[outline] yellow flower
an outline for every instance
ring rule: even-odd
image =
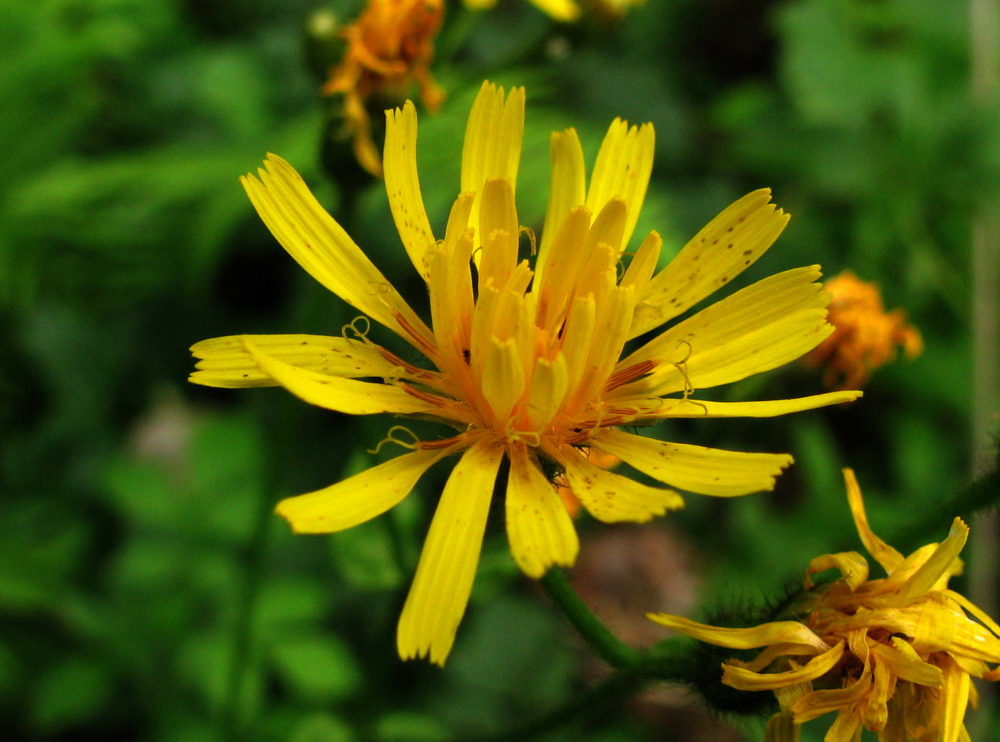
[[[922,352],[922,340],[919,330],[905,322],[905,312],[901,309],[885,312],[878,285],[858,279],[851,271],[846,271],[825,283],[825,287],[834,296],[829,306],[829,319],[835,328],[834,333],[806,356],[806,361],[815,366],[825,366],[824,383],[830,388],[850,388],[864,385],[872,371],[893,360],[898,345],[903,348],[907,357],[912,359]]]
[[[554,19],[563,22],[573,22],[579,20],[581,13],[581,5],[598,20],[605,23],[611,23],[620,20],[626,13],[630,7],[644,3],[646,0],[583,0],[579,3],[575,0],[530,0],[534,5]],[[496,5],[497,0],[463,0],[466,7],[476,10],[484,10],[492,8]]]
[[[353,139],[355,155],[362,167],[374,175],[381,175],[381,161],[371,133],[371,124],[366,104],[371,97],[400,101],[406,97],[412,84],[418,83],[422,102],[432,112],[439,107],[444,95],[434,82],[429,67],[433,54],[433,41],[439,31],[443,15],[443,0],[369,0],[368,5],[355,22],[344,28],[340,35],[346,40],[347,46],[342,62],[330,70],[330,77],[321,90],[328,95],[343,94],[346,127]]]
[[[563,22],[572,22],[578,20],[580,15],[580,9],[575,0],[530,0],[534,5],[554,19]],[[497,0],[463,0],[466,7],[476,10],[484,10],[495,7]]]
[[[977,694],[969,678],[1000,679],[1000,669],[990,669],[987,663],[1000,663],[1000,626],[963,596],[947,587],[949,578],[963,570],[959,554],[967,539],[968,527],[956,517],[948,537],[939,544],[928,544],[905,557],[870,530],[857,481],[850,469],[844,471],[851,510],[862,543],[888,576],[870,580],[867,560],[855,551],[830,554],[813,559],[806,573],[805,588],[811,590],[798,620],[778,621],[740,630],[714,627],[667,614],[649,614],[650,619],[702,641],[733,649],[766,648],[751,662],[732,660],[723,663],[723,683],[743,691],[773,690],[781,710],[770,719],[764,739],[774,742],[799,740],[799,725],[832,711],[838,714],[825,738],[829,742],[857,741],[863,727],[877,732],[880,742],[953,742],[970,739],[963,723],[966,707],[976,705]],[[812,576],[833,569],[842,577],[827,585],[814,589]]]
[[[551,135],[552,181],[545,223],[533,265],[519,256],[523,232],[514,199],[523,130],[524,92],[483,85],[470,113],[462,156],[461,189],[441,240],[435,238],[420,193],[416,162],[417,117],[412,103],[387,113],[385,180],[389,203],[403,246],[428,288],[432,325],[425,324],[314,197],[292,167],[272,154],[258,175],[241,180],[258,212],[280,243],[313,277],[349,303],[408,342],[427,362],[412,364],[366,338],[291,335],[226,337],[203,341],[191,349],[199,361],[192,382],[219,387],[283,386],[307,402],[348,414],[388,413],[435,419],[452,427],[452,437],[414,442],[410,452],[325,489],[283,501],[277,508],[297,532],[318,533],[342,530],[382,514],[407,496],[423,473],[445,456],[461,453],[441,496],[399,625],[398,648],[404,658],[426,655],[443,664],[469,596],[498,471],[505,458],[510,468],[505,497],[506,526],[513,557],[527,576],[540,577],[553,565],[572,565],[579,547],[575,528],[539,461],[554,463],[589,513],[603,522],[643,521],[683,505],[680,494],[595,467],[578,450],[588,448],[618,457],[653,479],[690,492],[727,497],[773,488],[775,476],[793,460],[785,454],[735,452],[654,440],[615,428],[674,417],[767,417],[853,400],[860,392],[837,392],[790,400],[739,402],[695,400],[695,390],[732,382],[794,360],[829,334],[817,267],[798,268],[762,280],[646,339],[647,334],[675,318],[739,274],[772,244],[788,220],[763,189],[738,200],[703,229],[664,270],[656,271],[662,241],[654,231],[645,238],[622,273],[619,269],[638,217],[653,164],[653,127],[612,122],[587,185],[581,145],[573,128]],[[629,339],[637,339],[635,350],[622,353]]]

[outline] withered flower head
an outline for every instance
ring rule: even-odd
[[[869,527],[859,487],[851,470],[845,470],[849,502],[863,546],[888,574],[885,578],[869,579],[868,561],[856,552],[831,553],[812,560],[806,573],[805,588],[811,590],[796,620],[776,621],[745,629],[720,628],[665,614],[649,614],[649,618],[674,630],[711,644],[738,650],[764,648],[752,661],[729,660],[722,664],[724,684],[745,691],[771,690],[776,695],[780,709],[767,724],[766,742],[798,741],[800,725],[832,711],[838,714],[824,739],[830,742],[852,742],[860,737],[862,727],[877,732],[880,742],[956,742],[970,739],[963,722],[967,706],[976,707],[978,696],[970,678],[1000,680],[1000,670],[986,663],[1000,663],[1000,626],[965,597],[947,587],[948,579],[963,570],[959,556],[970,529],[957,517],[946,540],[921,547],[906,557],[880,539]],[[833,569],[842,573],[838,580],[816,589],[812,576]]]

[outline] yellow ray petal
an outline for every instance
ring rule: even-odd
[[[589,210],[582,206],[571,209],[550,246],[536,265],[537,273],[532,291],[538,294],[538,326],[555,336],[564,319],[568,304],[572,299],[582,263],[579,253],[579,246],[585,244],[589,230],[591,214]],[[544,279],[539,278],[544,268]]]
[[[295,533],[331,533],[352,527],[380,515],[396,505],[409,494],[420,477],[437,461],[457,449],[453,448],[429,451],[421,450],[399,456],[326,488],[282,500],[276,507],[276,513],[287,520]]]
[[[826,321],[826,306],[830,297],[815,280],[820,276],[817,266],[791,270],[766,278],[710,306],[662,333],[627,358],[621,365],[631,365],[640,361],[655,360],[659,365],[652,375],[644,380],[644,388],[657,395],[709,387],[740,380],[753,374],[772,369],[800,357],[824,339],[833,329]]]
[[[647,618],[682,634],[704,642],[727,648],[741,650],[758,648],[773,644],[784,643],[808,646],[817,649],[817,654],[828,651],[831,647],[805,625],[797,621],[787,621],[771,622],[748,628],[728,628],[712,626],[695,622],[679,616],[662,613],[647,613]]]
[[[943,574],[948,573],[964,546],[968,537],[969,529],[960,518],[955,518],[948,537],[938,545],[931,556],[907,579],[898,592],[898,599],[904,604],[923,595],[935,585]]]
[[[649,233],[640,246],[630,263],[620,283],[622,287],[635,286],[638,296],[642,296],[646,289],[647,284],[654,272],[658,262],[662,246],[662,239],[658,233],[654,231]],[[629,337],[633,336],[630,331]]]
[[[944,674],[944,685],[942,690],[940,742],[958,742],[962,733],[964,717],[969,700],[971,683],[969,675],[965,672],[953,661],[947,658],[942,669]]]
[[[416,151],[417,137],[417,116],[413,103],[407,100],[402,109],[386,110],[386,131],[383,161],[385,186],[392,215],[403,245],[417,270],[426,280],[430,274],[428,252],[435,241],[421,194],[418,175]]]
[[[668,511],[683,507],[683,500],[679,494],[671,490],[650,487],[623,476],[598,468],[567,447],[563,449],[546,450],[547,455],[556,460],[565,470],[568,483],[572,492],[595,518],[604,522],[645,522]]]
[[[768,667],[777,659],[801,656],[816,656],[816,651],[815,647],[785,643],[767,645],[753,660],[746,662],[734,659],[728,660],[728,664],[755,672],[760,672]]]
[[[485,286],[481,287],[475,304],[472,319],[470,341],[470,361],[476,387],[480,388],[490,350],[495,339],[493,332],[495,315],[500,296],[500,290],[489,281]]]
[[[774,673],[758,673],[726,663],[723,664],[723,683],[739,690],[749,691],[772,690],[776,688],[817,679],[835,666],[844,653],[845,645],[842,641],[838,643],[825,652],[814,657],[802,666],[786,671]]]
[[[1000,638],[1000,626],[991,617],[962,595],[952,590],[944,590],[943,593],[960,605],[964,609],[973,616],[996,636]]]
[[[731,280],[763,254],[778,237],[790,218],[770,202],[770,189],[760,189],[739,199],[716,217],[692,239],[684,248],[648,285],[638,304],[629,337],[634,337],[650,330],[677,316]]]
[[[860,539],[868,552],[885,570],[888,574],[892,574],[903,561],[902,554],[879,538],[870,528],[864,508],[861,491],[853,471],[846,467],[843,472],[850,507]]]
[[[475,243],[481,244],[483,236],[479,227],[480,212],[479,205],[486,180],[505,179],[515,188],[523,135],[524,109],[524,88],[513,88],[505,100],[504,89],[488,82],[484,82],[470,112],[466,130],[462,156],[461,191],[475,191],[477,195],[471,212],[469,225],[476,231]]]
[[[603,141],[593,170],[585,204],[594,213],[599,213],[612,198],[621,198],[627,205],[628,213],[620,249],[627,245],[634,230],[645,196],[652,168],[655,143],[655,136],[652,124],[630,127],[626,121],[614,119]]]
[[[765,727],[764,736],[764,742],[800,742],[800,726],[794,723],[794,716],[789,712],[781,711],[772,715],[769,719]]]
[[[472,392],[467,380],[471,337],[471,326],[475,303],[472,286],[470,262],[473,249],[472,233],[466,226],[474,194],[466,193],[457,199],[452,209],[444,240],[433,247],[430,252],[432,279],[428,284],[431,313],[436,342],[440,350],[440,367],[460,383],[468,397]]]
[[[549,249],[571,209],[584,205],[586,188],[584,159],[581,146],[575,129],[570,128],[562,132],[553,132],[550,137],[551,173],[551,185],[543,229],[536,263],[536,283],[540,282]]]
[[[567,409],[571,415],[574,405],[582,405],[596,398],[607,381],[625,342],[625,332],[634,302],[634,288],[618,288],[612,284],[610,291],[603,302],[594,304],[601,309],[595,314],[592,338],[580,376],[568,394]],[[574,368],[570,355],[571,349],[568,341],[565,350],[570,368]]]
[[[805,590],[813,587],[812,575],[831,569],[836,569],[840,571],[845,582],[852,592],[867,580],[869,574],[867,561],[859,554],[853,551],[828,554],[815,558],[810,562],[805,575]]]
[[[674,417],[688,418],[707,417],[771,417],[853,401],[862,396],[861,391],[844,391],[827,393],[792,399],[742,402],[721,402],[690,399],[666,399],[657,407],[649,411],[643,410],[639,418],[651,420]],[[620,404],[628,404],[624,399]]]
[[[607,428],[591,437],[591,443],[597,448],[618,457],[638,470],[659,481],[696,493],[717,496],[735,496],[773,489],[777,475],[793,462],[792,456],[784,454],[745,453],[662,441]]]
[[[596,306],[592,296],[579,296],[574,298],[567,318],[562,330],[563,352],[568,373],[567,386],[570,391],[577,389],[580,381],[585,372],[594,338],[596,318]]]
[[[358,415],[384,413],[405,414],[423,414],[441,418],[454,419],[454,406],[437,406],[407,393],[400,387],[387,384],[366,382],[326,375],[304,368],[300,368],[268,355],[243,335],[244,347],[262,371],[274,379],[278,383],[307,403],[339,412]]]
[[[528,399],[528,409],[533,429],[540,430],[550,422],[563,403],[568,386],[568,369],[563,354],[559,353],[551,360],[543,358],[537,360]]]
[[[552,565],[571,566],[575,561],[579,546],[578,538],[572,521],[561,499],[550,482],[528,457],[524,446],[514,446],[510,452],[511,467],[506,494],[506,526],[512,554],[523,572],[530,577],[541,578]]]
[[[862,718],[856,703],[840,709],[837,717],[824,737],[824,742],[860,742]]]
[[[443,665],[451,649],[458,626],[467,606],[481,549],[490,501],[503,449],[488,440],[481,440],[465,452],[450,476],[442,494],[423,548],[415,577],[398,625],[397,640],[399,654],[404,659],[427,656],[435,664]]]
[[[192,354],[199,360],[189,380],[200,385],[228,388],[275,386],[279,383],[261,371],[257,363],[244,346],[242,338],[246,338],[265,354],[295,366],[326,375],[352,378],[406,376],[405,370],[385,358],[375,346],[342,337],[296,334],[262,335],[228,336],[204,340],[190,347]]]
[[[940,687],[943,682],[943,676],[940,668],[922,660],[910,644],[906,641],[897,637],[892,637],[892,647],[882,643],[875,643],[871,646],[871,650],[879,662],[889,668],[899,679],[931,687]]]
[[[873,679],[872,690],[865,699],[862,708],[861,719],[867,729],[878,731],[885,727],[888,719],[888,707],[887,703],[890,695],[895,689],[891,671],[887,665],[876,661],[873,666]]]
[[[511,182],[505,179],[492,179],[485,182],[479,204],[480,208],[479,222],[481,231],[481,241],[482,249],[479,258],[479,283],[480,287],[492,279],[494,286],[504,286],[517,263],[519,227],[514,199],[514,192]]]
[[[554,19],[558,21],[567,22],[572,22],[578,19],[580,14],[580,8],[574,0],[530,0],[533,4]]]
[[[827,713],[852,706],[870,690],[872,683],[872,672],[870,663],[866,663],[858,680],[844,688],[819,690],[806,694],[792,706],[796,722],[801,724]]]
[[[508,419],[512,409],[524,392],[526,382],[516,340],[512,338],[504,341],[492,339],[482,379],[481,390],[497,421],[504,421]]]
[[[275,237],[296,261],[319,282],[350,304],[403,337],[423,352],[430,343],[430,331],[391,285],[341,227],[317,201],[294,168],[278,156],[271,154],[265,162],[266,169],[260,169],[257,177],[246,175],[241,181],[259,215]],[[399,317],[427,342],[420,345],[401,325]]]
[[[624,232],[627,220],[628,206],[624,200],[616,197],[608,200],[594,218],[587,240],[587,253],[592,252],[600,243],[612,247],[612,253],[607,262],[609,268],[617,262],[617,256],[623,241]]]

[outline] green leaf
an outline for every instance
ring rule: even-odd
[[[318,580],[306,577],[284,575],[267,581],[262,587],[255,611],[255,619],[262,632],[270,631],[276,633],[287,631],[290,625],[308,625],[318,623],[327,615],[330,605],[330,599],[328,593]]]
[[[108,669],[101,663],[81,658],[71,658],[44,673],[35,688],[31,713],[33,726],[46,735],[54,734],[72,727],[88,723],[100,713],[112,696],[112,684]]]
[[[322,713],[305,717],[295,726],[289,738],[289,742],[352,742],[356,739],[349,726],[337,718],[329,714]]]
[[[351,697],[359,690],[362,680],[362,673],[345,643],[331,635],[314,634],[287,638],[270,646],[268,651],[275,671],[293,694],[309,702],[328,703]]]
[[[375,737],[381,742],[443,742],[451,738],[448,729],[432,716],[414,712],[399,711],[386,714],[377,720],[375,726]]]
[[[399,588],[404,583],[404,576],[395,558],[392,540],[393,536],[388,519],[394,517],[391,512],[366,523],[330,536],[330,548],[332,557],[342,576],[350,585],[363,590],[391,590]]]

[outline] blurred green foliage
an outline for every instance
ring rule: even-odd
[[[394,650],[395,623],[442,477],[435,471],[401,507],[369,524],[331,537],[294,538],[270,512],[279,497],[323,486],[368,464],[390,421],[349,418],[305,407],[277,390],[222,392],[186,386],[187,346],[205,337],[244,332],[338,332],[352,312],[301,274],[259,222],[235,179],[273,150],[293,162],[335,213],[353,203],[347,228],[393,282],[422,307],[421,284],[403,257],[380,184],[370,180],[344,192],[320,167],[329,125],[303,52],[303,29],[316,1],[44,0],[0,4],[0,152],[0,657],[0,738],[7,740],[290,740],[294,742],[428,742],[500,735],[552,710],[593,682],[595,674],[568,628],[515,570],[498,521],[488,536],[472,605],[447,670],[397,660]],[[577,126],[591,163],[610,118],[655,122],[658,162],[638,231],[658,229],[673,251],[726,204],[753,188],[769,186],[794,220],[776,246],[740,283],[797,265],[821,263],[829,275],[847,267],[881,284],[888,307],[904,306],[926,339],[922,357],[878,371],[860,403],[776,420],[675,422],[654,435],[723,447],[794,452],[798,462],[773,493],[724,502],[695,497],[672,521],[696,555],[697,615],[776,593],[820,552],[857,548],[838,472],[846,464],[858,470],[874,527],[889,538],[958,490],[968,477],[970,404],[969,239],[974,205],[1000,191],[1000,110],[975,105],[968,94],[968,21],[964,5],[920,0],[649,0],[616,25],[557,26],[528,4],[512,0],[481,16],[450,3],[433,70],[450,97],[439,115],[420,117],[421,190],[438,231],[458,190],[458,147],[469,105],[483,78],[528,86],[528,119],[518,192],[521,222],[537,228],[544,214],[550,130]],[[625,740],[678,739],[678,716],[633,710],[549,735],[551,739]],[[729,398],[793,396],[819,391],[819,373],[794,366],[725,390]],[[581,520],[585,552],[594,524]],[[343,18],[359,5],[333,4]]]

